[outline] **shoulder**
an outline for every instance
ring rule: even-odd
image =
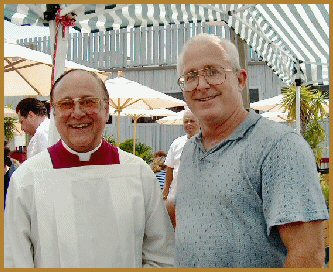
[[[305,141],[303,137],[294,131],[294,129],[286,124],[282,123],[278,123],[267,119],[262,117],[258,121],[253,127],[250,131],[251,131],[248,138],[251,143],[259,143],[263,144],[264,143],[266,147],[271,146],[276,144],[280,141],[285,139],[289,139],[293,142],[301,141],[301,142]]]
[[[33,182],[32,177],[35,171],[41,171],[44,169],[48,169],[52,168],[52,163],[49,155],[48,150],[43,150],[43,151],[37,154],[23,162],[16,170],[13,174],[12,177],[13,177],[13,181],[18,180],[17,182],[20,183],[20,186],[24,186],[26,184],[30,184]]]
[[[172,142],[171,147],[175,147],[180,145],[184,145],[186,143],[187,139],[187,135],[182,135],[184,136],[181,136],[177,138]]]
[[[117,148],[119,154],[120,164],[130,164],[147,165],[149,167],[143,159],[139,157],[134,155],[134,154],[124,151],[119,148]]]
[[[52,164],[50,156],[48,150],[46,149],[32,157],[23,162],[17,170],[17,172],[22,171],[37,170],[47,168],[51,168],[52,166]]]

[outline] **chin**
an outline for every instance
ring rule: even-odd
[[[87,141],[72,141],[70,147],[74,150],[78,152],[87,152],[93,149],[94,148],[90,148],[93,146],[90,142],[88,145]]]

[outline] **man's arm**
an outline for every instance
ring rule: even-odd
[[[30,230],[31,226],[30,217],[28,213],[30,205],[27,204],[27,199],[28,195],[26,193],[31,193],[32,186],[29,188],[22,189],[21,186],[25,178],[28,181],[33,180],[32,175],[25,175],[19,179],[15,172],[11,180],[7,195],[4,219],[4,267],[9,268],[34,268],[33,253],[33,246],[30,239]]]
[[[297,268],[304,267],[324,267],[325,252],[324,243],[324,239],[323,232],[324,230],[322,221],[314,221],[310,222],[298,222],[285,224],[278,227],[279,232],[282,240],[288,251],[286,260],[284,265],[286,268],[291,267]]]
[[[163,194],[163,199],[166,200],[169,193],[170,188],[173,178],[173,172],[174,168],[168,167],[167,167],[166,171],[166,175],[163,191],[162,196]]]
[[[142,257],[143,267],[174,267],[174,231],[164,203],[161,197],[161,191],[158,183],[157,183],[154,175],[148,166],[144,168],[144,173],[142,174],[145,199],[145,212],[146,216],[145,227],[145,234],[143,240]]]

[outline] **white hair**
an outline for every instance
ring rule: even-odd
[[[239,56],[237,48],[232,42],[226,39],[222,39],[218,37],[215,35],[205,33],[201,33],[193,37],[186,42],[183,47],[181,54],[178,56],[177,71],[179,75],[182,75],[183,71],[183,65],[184,67],[183,60],[184,54],[188,49],[189,47],[197,45],[199,43],[211,43],[218,44],[223,48],[225,49],[228,60],[234,69],[239,70],[241,69],[239,61]]]
[[[183,116],[183,120],[185,120],[185,118],[189,116],[190,114],[190,116],[194,116],[195,119],[197,119],[197,118],[189,108],[185,108],[185,110]]]

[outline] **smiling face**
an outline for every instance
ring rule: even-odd
[[[183,119],[183,123],[184,129],[189,138],[190,138],[199,132],[200,127],[198,119],[194,116],[192,112],[188,111],[189,112],[185,112]]]
[[[198,118],[201,124],[221,123],[228,119],[233,113],[243,108],[242,97],[241,93],[245,85],[247,76],[245,70],[241,70],[237,72],[235,70],[226,72],[224,83],[217,85],[210,85],[205,79],[203,75],[200,75],[197,88],[189,92],[184,90],[184,97],[190,109]],[[220,44],[205,40],[201,40],[188,46],[183,56],[183,74],[209,67],[223,67],[227,69],[233,69],[226,51]]]
[[[53,103],[56,105],[56,103],[65,99],[71,99],[89,97],[96,97],[100,98],[100,102],[95,110],[88,112],[84,111],[76,100],[73,110],[68,111],[64,111],[56,106],[55,105],[54,114],[56,126],[62,139],[69,147],[78,152],[87,152],[92,150],[101,142],[105,125],[108,119],[109,113],[108,103],[104,101],[105,98],[103,90],[97,81],[98,80],[88,73],[83,71],[73,71],[66,75],[59,81],[54,89],[53,96]]]

